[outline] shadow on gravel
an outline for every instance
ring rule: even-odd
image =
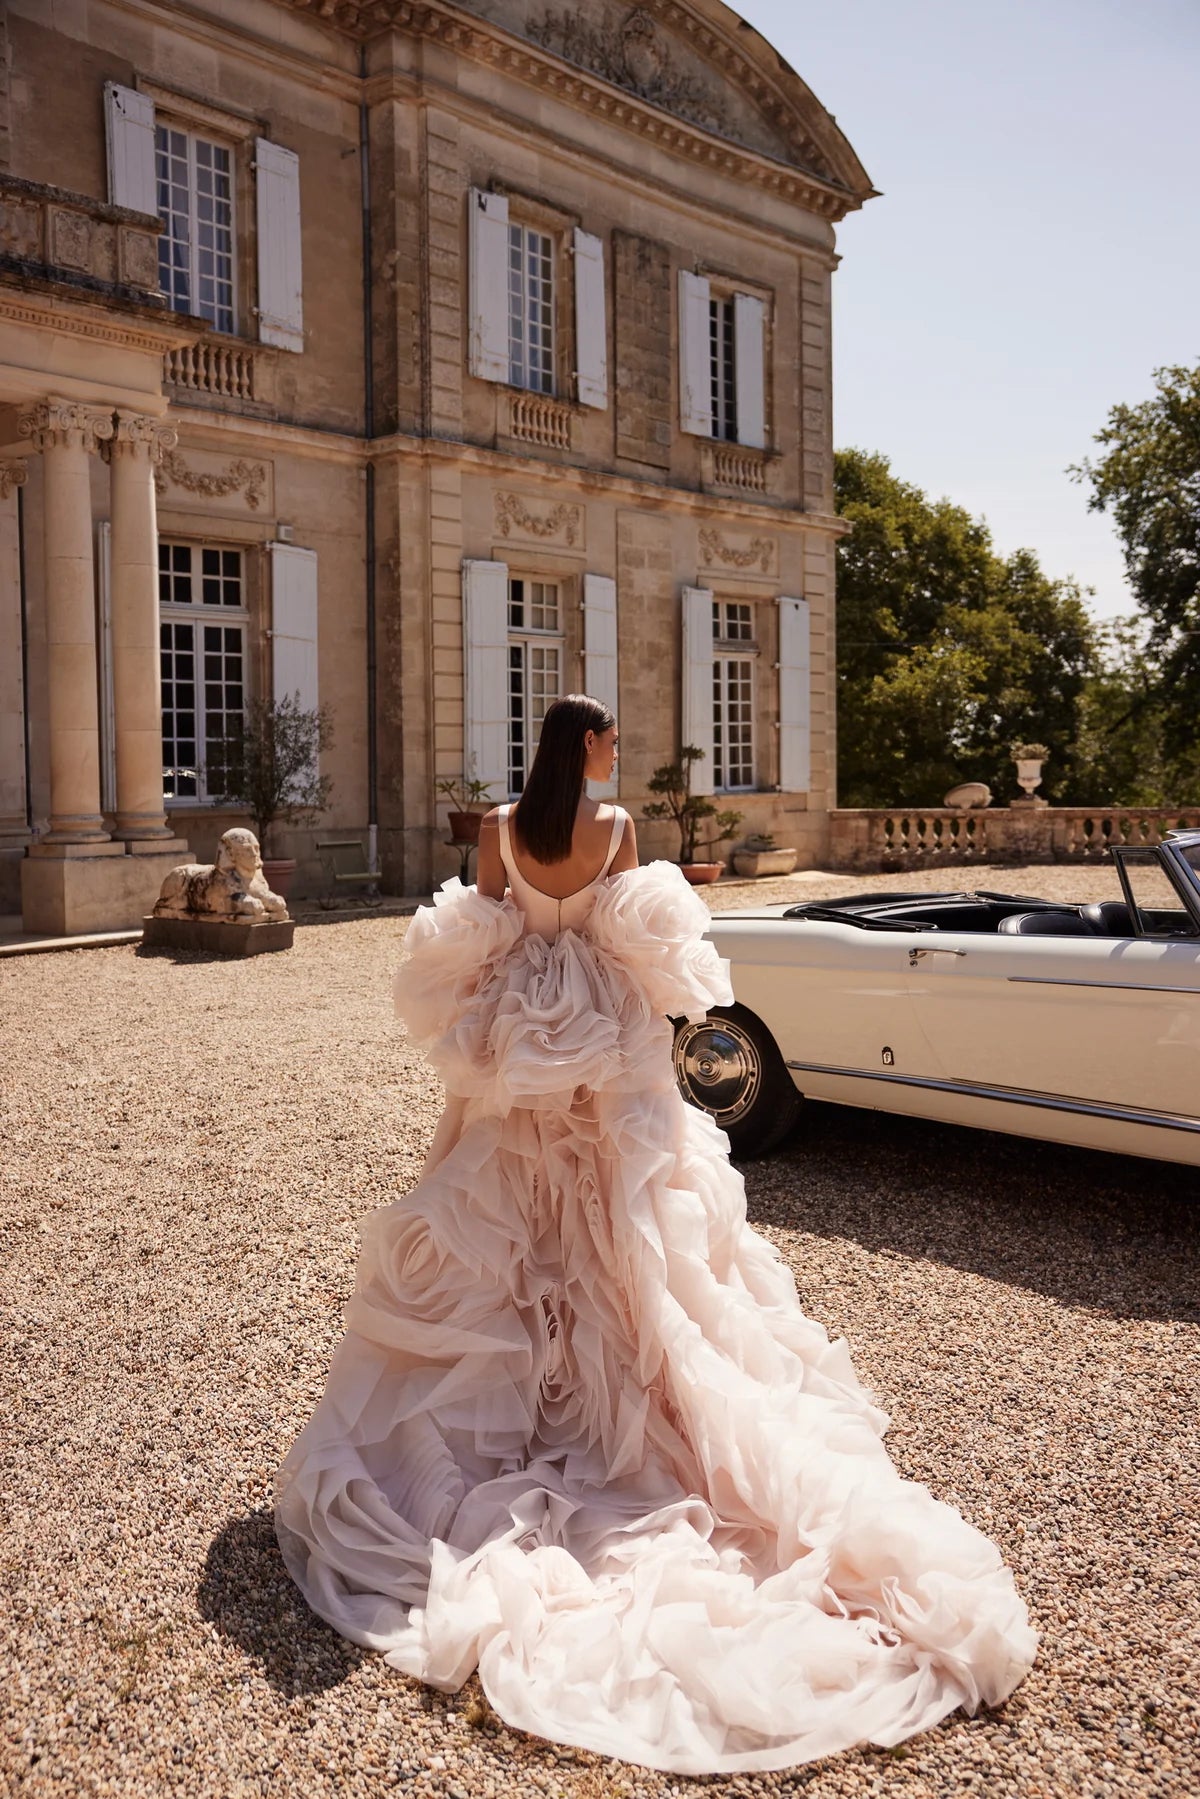
[[[773,1156],[744,1166],[750,1223],[798,1229],[821,1237],[854,1239],[867,1249],[935,1261],[1116,1317],[1200,1321],[1200,1169],[1107,1154],[857,1109],[809,1103],[790,1138]]]
[[[341,1684],[363,1660],[363,1651],[339,1636],[310,1610],[288,1574],[275,1539],[272,1515],[267,1509],[227,1520],[211,1543],[197,1590],[198,1611],[219,1633],[260,1664],[270,1685],[286,1697],[319,1693]]]

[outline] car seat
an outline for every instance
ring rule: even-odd
[[[1131,937],[1135,935],[1128,905],[1122,901],[1109,900],[1085,905],[1081,909],[1081,916],[1091,924],[1099,934],[1111,937]]]
[[[1028,936],[1090,937],[1099,934],[1097,927],[1076,913],[1063,911],[1040,910],[1032,912],[1010,914],[1001,920],[997,928],[997,934]]]

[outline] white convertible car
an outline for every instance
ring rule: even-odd
[[[939,894],[868,893],[831,901],[740,910],[713,915],[710,938],[730,963],[736,1004],[676,1030],[674,1063],[683,1096],[715,1117],[740,1157],[763,1154],[783,1139],[805,1098],[868,1107],[1087,1147],[1200,1165],[1200,831],[1172,832],[1160,845],[1113,848],[1121,896],[1079,906],[983,890]]]

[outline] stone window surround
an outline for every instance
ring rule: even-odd
[[[583,227],[580,214],[493,177],[486,184],[487,190],[503,196],[509,201],[509,223],[533,229],[551,237],[554,248],[554,384],[551,394],[539,394],[537,390],[507,387],[507,391],[521,394],[532,393],[536,397],[574,406],[575,372],[575,320],[574,261],[569,247],[574,229]]]
[[[774,361],[774,324],[776,292],[773,287],[731,271],[724,265],[719,265],[703,259],[680,262],[709,280],[711,299],[725,301],[739,292],[763,302],[764,414],[766,449],[757,451],[729,440],[713,437],[713,444],[724,445],[727,441],[730,448],[766,460],[778,453],[771,448],[775,444]],[[679,331],[677,315],[672,328],[674,334]],[[673,353],[677,362],[679,353],[677,345]]]
[[[256,203],[253,168],[254,141],[257,136],[269,136],[269,123],[262,118],[239,110],[215,106],[190,92],[163,85],[139,74],[135,76],[133,86],[155,103],[156,122],[221,143],[231,151],[235,248],[235,296],[234,339],[258,341],[252,327],[257,296]],[[230,336],[209,323],[209,331],[217,342],[231,342]]]

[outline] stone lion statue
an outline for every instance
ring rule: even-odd
[[[285,900],[270,890],[263,874],[259,844],[252,830],[237,828],[226,831],[220,840],[215,865],[181,864],[167,875],[152,914],[160,918],[202,919],[249,923],[285,920],[289,917]]]

